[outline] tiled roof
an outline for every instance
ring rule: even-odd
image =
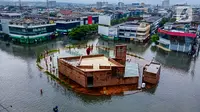
[[[72,11],[70,10],[62,10],[59,12],[63,15],[71,15],[72,13]]]

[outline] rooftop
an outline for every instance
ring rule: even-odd
[[[157,74],[161,66],[160,64],[154,63],[150,63],[150,64],[145,66],[145,71],[148,72],[152,73]]]
[[[47,21],[49,20],[43,19],[38,19],[34,18],[36,19],[24,18],[22,19],[12,19],[14,20],[10,21],[10,25],[15,25],[24,26],[25,25],[30,26],[43,25],[50,24],[52,23]],[[52,22],[53,24],[53,21]]]
[[[139,65],[136,63],[126,63],[126,65],[124,77],[132,77],[139,76]]]
[[[158,32],[163,33],[170,35],[177,36],[189,37],[196,38],[196,34],[197,28],[195,28],[191,26],[188,24],[183,24],[177,23],[179,24],[175,23],[166,23],[164,26],[164,28],[160,28],[159,27]]]
[[[0,13],[1,16],[11,16],[9,17],[14,16],[21,16],[21,14],[19,13]]]
[[[131,21],[133,22],[128,22],[124,23],[119,26],[121,28],[129,27],[134,28],[139,28],[137,27],[143,28],[147,27],[149,24],[145,22]]]
[[[145,20],[145,21],[149,23],[152,23],[162,18],[158,16],[151,16],[143,19]]]
[[[62,10],[59,12],[63,15],[71,15],[72,13],[72,11],[70,10]]]
[[[108,58],[103,55],[91,55],[89,56],[81,56],[73,57],[63,58],[63,60],[71,64],[72,65],[77,67],[84,71],[92,71],[101,70],[112,69],[110,68],[114,66],[119,67],[117,66],[121,67],[125,67],[124,66],[117,62],[112,59]]]

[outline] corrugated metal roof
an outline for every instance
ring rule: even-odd
[[[126,64],[124,77],[128,78],[129,77],[139,77],[139,65],[136,63],[129,63],[127,62]]]

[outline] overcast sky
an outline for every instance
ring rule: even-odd
[[[98,1],[107,1],[109,3],[116,3],[120,1],[125,3],[128,4],[136,2],[140,2],[139,3],[143,2],[147,4],[161,4],[163,0],[55,0],[58,2],[64,2],[79,3],[96,3]],[[200,4],[200,0],[170,0],[170,4],[186,3],[195,5]],[[23,1],[47,1],[45,0],[20,0]],[[9,0],[12,1],[19,1],[17,0]],[[3,0],[5,1],[7,0]]]

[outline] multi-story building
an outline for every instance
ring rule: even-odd
[[[27,44],[31,43],[35,43],[46,40],[50,39],[55,37],[54,33],[56,30],[56,25],[53,21],[49,22],[47,20],[37,19],[30,19],[26,18],[24,19],[17,19],[10,21],[9,28],[9,34],[13,41],[19,42],[22,43],[27,43]]]
[[[107,7],[108,6],[108,2],[96,2],[96,6],[99,10],[99,8]]]
[[[113,39],[117,38],[117,26],[111,26],[111,20],[112,16],[102,15],[100,15],[99,18],[98,33],[101,37],[108,39]]]
[[[1,26],[1,31],[4,33],[9,34],[9,22],[13,19],[19,19],[21,16],[21,14],[17,13],[0,13],[0,22],[1,20],[0,24],[1,22],[0,28]]]
[[[158,29],[159,37],[159,45],[157,45],[158,47],[168,51],[178,51],[188,53],[195,53],[197,49],[196,46],[197,42],[196,41],[197,36],[196,34],[197,28],[196,30],[188,25],[182,24],[181,24],[168,23],[164,25],[164,28],[160,28]]]
[[[144,42],[148,40],[150,35],[150,25],[147,23],[143,22],[139,23],[141,22],[127,22],[119,26],[118,27],[118,38],[121,39],[135,40],[140,42]]]
[[[148,12],[148,8],[142,7],[138,7],[129,9],[131,11],[131,15],[134,16],[141,16],[139,17],[143,16],[143,14]]]
[[[105,15],[103,16],[99,16],[99,21],[98,32],[101,36],[101,37],[109,39],[115,39],[128,40],[132,40],[141,42],[145,42],[149,39],[150,33],[150,24],[149,24],[145,22],[131,21],[119,24],[112,26],[111,25],[111,16],[107,16]]]
[[[123,2],[118,2],[118,7],[123,8],[125,5]]]
[[[169,8],[170,5],[170,1],[168,0],[163,0],[162,3],[162,7],[165,8]]]
[[[98,22],[98,16],[82,16],[80,17],[76,17],[67,19],[57,20],[56,23],[56,30],[59,32],[64,34],[70,31],[74,28],[81,25],[92,24],[97,24]]]
[[[161,22],[162,18],[163,17],[157,16],[149,16],[151,17],[144,18],[145,22],[149,23],[150,25],[150,33],[153,34],[156,32],[159,27],[159,23]]]
[[[175,5],[173,11],[174,9],[175,14],[174,12],[173,18],[176,18],[176,22],[181,23],[190,24],[192,22],[193,18],[192,19],[193,15],[193,11],[191,6],[184,4],[180,5]]]
[[[50,4],[48,4],[50,8],[56,8],[56,1],[50,0],[52,1],[48,0],[50,1],[48,3]]]

